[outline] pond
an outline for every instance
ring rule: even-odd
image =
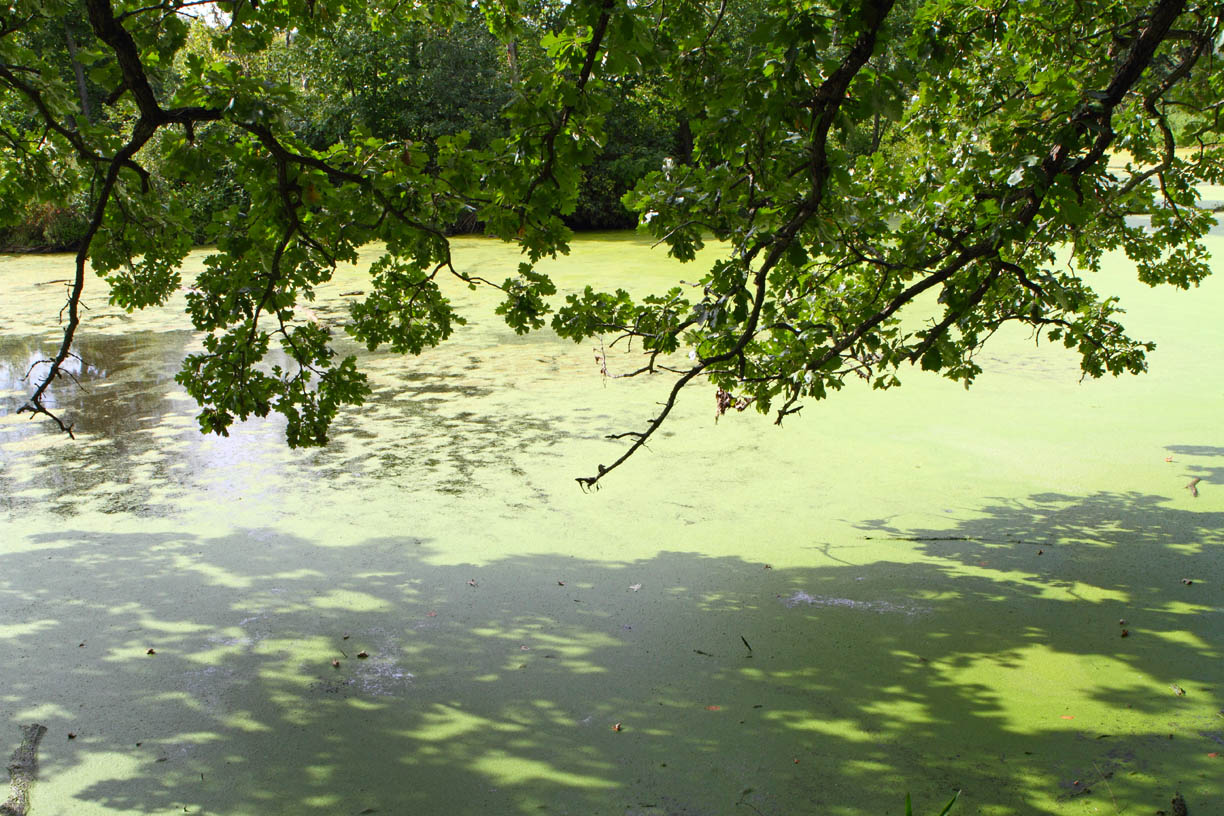
[[[344,413],[326,450],[288,451],[277,421],[249,421],[223,439],[198,435],[192,405],[172,379],[184,354],[198,346],[177,303],[131,316],[109,307],[95,279],[78,349],[80,387],[59,387],[55,404],[78,424],[76,442],[14,412],[27,390],[20,377],[53,346],[70,258],[0,256],[0,755],[9,756],[29,723],[47,725],[30,815],[112,816],[172,811],[232,816],[294,814],[901,814],[909,791],[918,814],[937,813],[955,790],[964,791],[952,814],[1155,813],[1180,790],[1194,814],[1224,800],[1224,458],[1223,279],[1191,292],[1143,288],[1120,260],[1103,273],[1102,287],[1121,294],[1130,330],[1158,342],[1147,376],[1080,382],[1074,358],[1017,332],[1002,334],[983,356],[985,373],[971,391],[913,370],[894,393],[851,387],[776,429],[765,416],[732,413],[715,424],[712,390],[691,388],[666,433],[590,495],[574,482],[622,450],[604,435],[637,428],[662,397],[667,381],[602,378],[590,343],[575,345],[544,332],[520,338],[498,321],[486,294],[453,291],[470,320],[446,345],[416,358],[361,353],[375,391],[367,406]],[[560,286],[660,290],[683,275],[633,235],[593,235],[552,268]],[[487,240],[457,239],[459,264],[495,279],[518,261],[512,250]],[[363,271],[345,269],[312,307],[322,322],[338,321]]]

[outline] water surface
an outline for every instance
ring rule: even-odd
[[[329,449],[289,452],[276,420],[245,423],[225,439],[198,436],[192,404],[172,380],[182,356],[198,346],[176,304],[132,316],[109,307],[96,280],[80,337],[79,387],[59,387],[55,404],[78,422],[76,442],[14,412],[26,388],[19,378],[54,346],[68,257],[0,257],[0,750],[11,753],[23,723],[48,725],[31,814],[235,814],[900,814],[906,790],[920,812],[936,813],[954,789],[964,790],[954,814],[1154,813],[1180,789],[1195,814],[1224,799],[1221,650],[1224,633],[1224,468],[1221,280],[1187,294],[1137,285],[1121,261],[1104,273],[1102,286],[1122,294],[1130,329],[1159,343],[1146,377],[1080,383],[1074,359],[1016,333],[1000,337],[984,356],[986,373],[972,390],[912,371],[901,390],[882,394],[853,386],[777,429],[763,416],[730,414],[715,425],[713,392],[692,388],[667,432],[590,496],[573,482],[621,450],[603,435],[634,428],[654,410],[667,382],[601,378],[591,343],[565,343],[545,332],[521,338],[499,323],[486,294],[453,290],[471,321],[444,347],[414,358],[362,353],[375,395],[340,419]],[[655,291],[684,275],[631,235],[584,238],[553,270],[563,290],[587,283]],[[464,268],[497,279],[511,273],[518,258],[501,244],[471,238],[455,242]],[[342,319],[345,292],[362,288],[362,270],[348,270],[311,307],[323,322]],[[1199,498],[1182,486],[1199,476]]]

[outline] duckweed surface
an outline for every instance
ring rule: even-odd
[[[1224,799],[1224,368],[1224,279],[1188,293],[1143,288],[1120,260],[1101,284],[1122,294],[1130,329],[1159,343],[1146,377],[1082,382],[1068,353],[1006,332],[984,353],[985,373],[971,391],[913,370],[895,393],[852,386],[776,429],[767,417],[732,413],[715,424],[713,393],[693,388],[667,432],[590,496],[574,483],[621,449],[604,435],[638,427],[662,396],[665,380],[604,379],[593,357],[598,344],[570,345],[546,332],[520,338],[496,320],[489,296],[454,288],[471,321],[446,345],[416,358],[360,352],[375,395],[342,417],[327,450],[288,451],[276,421],[249,421],[226,438],[202,438],[174,374],[184,354],[199,346],[177,303],[133,316],[111,308],[95,279],[79,344],[78,384],[57,385],[56,405],[78,423],[76,442],[18,414],[27,369],[53,348],[70,258],[5,256],[0,262],[0,754],[8,757],[31,722],[47,725],[30,816],[189,813],[246,816],[321,814],[902,814],[907,790],[918,813],[934,813],[960,788],[955,814],[1154,814],[1180,790],[1193,814],[1214,813]],[[667,287],[678,271],[633,236],[584,237],[553,270],[563,290],[591,283],[643,292]],[[498,243],[456,240],[461,265],[494,279],[518,259]],[[338,322],[364,271],[345,270],[311,307],[320,322]]]

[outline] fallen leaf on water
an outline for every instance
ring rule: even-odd
[[[435,611],[430,611],[426,613],[427,617],[435,617],[439,614]]]
[[[1206,755],[1211,758],[1216,758],[1220,755],[1219,754],[1218,752],[1210,752]]]
[[[1061,715],[1061,719],[1067,720],[1071,720],[1075,718],[1073,715]]]
[[[357,657],[360,659],[365,659],[369,657],[368,653],[367,652],[363,650],[364,651],[358,652]]]
[[[704,708],[709,711],[716,711],[721,710],[721,706],[717,705],[708,705]]]
[[[797,758],[793,758],[793,764],[799,764],[799,759]]]

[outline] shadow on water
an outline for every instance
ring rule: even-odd
[[[180,362],[192,347],[193,332],[176,331],[88,336],[78,343],[79,360],[71,368],[75,383],[49,391],[48,406],[73,420],[80,441],[61,446],[40,420],[0,425],[0,511],[40,510],[68,516],[79,513],[91,496],[102,495],[101,511],[159,517],[200,488],[200,476],[225,469],[229,477],[243,480],[242,470],[292,472],[310,481],[328,481],[335,489],[360,489],[363,480],[400,481],[454,496],[481,490],[486,473],[507,468],[516,473],[515,460],[529,450],[537,459],[576,434],[557,432],[567,406],[550,407],[546,398],[535,401],[530,411],[523,411],[523,397],[545,388],[560,356],[554,347],[532,356],[542,367],[518,374],[509,387],[497,380],[507,375],[485,356],[428,355],[409,359],[389,354],[366,355],[363,365],[370,374],[373,392],[361,408],[349,411],[337,420],[327,449],[286,455],[280,417],[237,424],[243,441],[201,436],[193,416],[196,406],[174,380]],[[52,351],[45,340],[17,335],[0,339],[0,418],[20,406],[29,385],[26,373]],[[152,486],[138,495],[115,483]],[[22,442],[41,445],[36,452],[20,446]],[[247,483],[262,481],[258,474],[245,478]]]
[[[275,814],[440,813],[899,814],[904,791],[927,803],[964,788],[961,813],[1063,813],[1072,801],[1158,806],[1179,789],[1192,804],[1219,801],[1220,698],[1221,566],[1208,552],[1224,543],[1224,514],[1174,511],[1153,496],[1104,494],[1083,499],[1047,494],[996,506],[950,532],[867,526],[871,536],[905,538],[930,561],[773,570],[753,561],[671,552],[621,565],[575,557],[513,556],[483,566],[430,564],[437,542],[405,537],[368,538],[343,547],[260,528],[214,537],[190,533],[110,534],[70,528],[32,535],[21,550],[7,555],[0,590],[6,658],[0,702],[17,720],[39,719],[53,728],[45,747],[46,812]],[[1197,579],[1191,586],[1152,579],[1182,572]],[[1074,694],[1099,704],[1088,712],[1067,707]]]
[[[1207,485],[1219,485],[1224,486],[1224,447],[1201,445],[1170,445],[1166,448],[1171,454],[1204,458],[1214,457],[1222,463],[1209,466],[1196,465],[1187,474],[1189,478],[1199,478]]]
[[[719,437],[659,446],[655,460],[596,497],[581,496],[552,464],[601,460],[596,437],[627,415],[648,415],[659,393],[627,382],[602,390],[587,351],[541,336],[534,345],[474,320],[443,355],[365,357],[375,394],[363,408],[345,413],[327,450],[287,452],[278,422],[246,424],[229,439],[202,438],[173,373],[195,340],[167,315],[128,325],[121,314],[81,341],[83,387],[59,393],[83,433],[72,445],[10,415],[0,426],[0,718],[0,756],[10,752],[20,723],[48,724],[32,815],[110,816],[174,811],[229,816],[524,813],[899,816],[908,790],[919,813],[935,813],[955,789],[965,790],[953,814],[1155,813],[1180,789],[1197,816],[1224,799],[1220,670],[1224,638],[1224,513],[1214,495],[1224,483],[1219,446],[1170,443],[1148,463],[1148,437],[1128,439],[1136,464],[1120,455],[1050,476],[998,418],[985,430],[972,422],[1039,390],[1046,370],[1034,362],[1000,399],[957,414],[936,391],[912,404],[908,425],[857,411],[782,445],[724,423]],[[19,319],[0,341],[0,406],[17,404],[23,372],[51,343]],[[1048,446],[1067,445],[1104,415],[1092,406],[1042,425]],[[1183,442],[1216,420],[1208,410],[1177,425]],[[1112,492],[1091,479],[1119,463],[1130,469]],[[597,272],[611,277],[624,252],[616,251]],[[896,462],[927,467],[920,483]],[[978,489],[957,468],[993,481]],[[1180,488],[1200,477],[1200,500]],[[694,457],[681,472],[674,451]]]

